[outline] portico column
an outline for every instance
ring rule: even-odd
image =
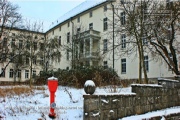
[[[93,65],[92,60],[93,52],[92,54],[93,50],[93,40],[94,39],[90,38],[90,52],[89,50],[90,54],[90,58],[91,56],[90,62],[90,66],[92,66]]]

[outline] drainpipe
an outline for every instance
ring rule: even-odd
[[[74,34],[74,22],[72,21],[73,19],[73,17],[70,18],[72,25],[72,69],[74,69],[74,42],[73,38]]]
[[[112,4],[112,0],[111,3],[113,14],[113,72],[114,70],[114,5]]]

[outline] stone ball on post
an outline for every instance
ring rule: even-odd
[[[87,80],[84,85],[84,90],[86,93],[87,94],[88,94],[92,95],[95,91],[96,87],[94,82],[91,80]]]

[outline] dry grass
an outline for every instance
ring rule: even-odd
[[[10,97],[15,95],[19,95],[17,96],[24,94],[29,95],[34,93],[34,90],[45,90],[45,87],[41,86],[35,87],[31,87],[31,88],[28,86],[23,86],[25,85],[21,86],[8,86],[0,87],[0,97],[10,96]]]

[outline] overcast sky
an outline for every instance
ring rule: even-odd
[[[63,15],[78,5],[85,1],[86,0],[10,0],[13,4],[17,4],[20,8],[19,11],[22,15],[24,17],[28,19],[36,20],[45,22],[44,23],[44,29],[45,31],[48,30],[51,24]]]

